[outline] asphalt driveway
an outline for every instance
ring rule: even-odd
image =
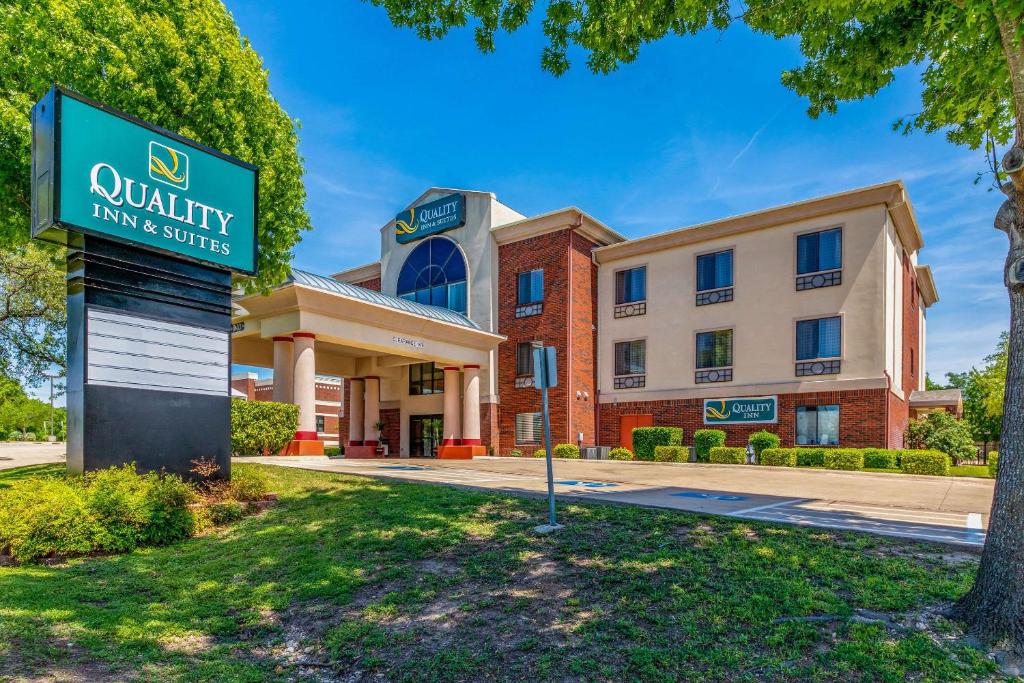
[[[599,499],[605,502],[669,508],[766,521],[859,531],[915,539],[977,546],[983,543],[993,492],[993,481],[984,479],[727,465],[555,460],[556,495],[564,499]],[[461,486],[529,495],[543,494],[546,490],[544,460],[528,458],[478,458],[471,461],[449,461],[418,459],[349,460],[308,456],[292,457],[246,458],[242,461]]]
[[[66,448],[64,443],[32,442],[27,443],[19,442],[0,442],[0,470],[30,465],[65,462],[66,458]]]

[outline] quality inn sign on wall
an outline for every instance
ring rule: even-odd
[[[33,236],[66,244],[66,231],[80,232],[130,243],[239,273],[254,274],[256,261],[256,201],[258,178],[256,167],[106,107],[62,88],[54,88],[33,110],[34,147],[47,151],[33,158]]]

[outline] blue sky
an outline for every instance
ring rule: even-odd
[[[574,204],[628,236],[637,236],[896,178],[906,181],[927,244],[920,257],[933,268],[942,301],[929,311],[927,365],[932,378],[979,363],[1008,325],[1008,308],[1001,280],[1006,238],[991,226],[1001,197],[973,180],[984,167],[983,154],[950,145],[941,136],[899,135],[890,130],[893,120],[919,110],[917,71],[908,70],[874,99],[842,106],[838,115],[811,121],[805,114],[806,102],[779,84],[779,73],[802,62],[796,43],[753,35],[743,27],[686,38],[673,37],[643,48],[637,61],[606,77],[589,74],[579,53],[569,74],[557,79],[538,68],[543,39],[538,20],[513,35],[498,35],[496,54],[482,55],[475,49],[470,28],[456,31],[443,41],[422,42],[410,30],[393,28],[383,10],[361,2],[286,2],[227,0],[230,11],[269,69],[272,91],[290,115],[300,120],[309,210],[314,228],[295,250],[296,266],[326,274],[378,258],[380,225],[432,184],[490,191],[527,216]]]

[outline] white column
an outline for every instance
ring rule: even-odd
[[[375,424],[380,420],[379,408],[380,392],[380,378],[375,376],[367,376],[365,380],[364,403],[364,445],[371,446],[378,446],[380,437]]]
[[[349,410],[349,445],[362,445],[364,437],[364,378],[349,378],[350,391]]]
[[[272,401],[282,403],[292,403],[293,385],[293,339],[289,337],[273,337],[273,382]]]
[[[443,429],[442,446],[461,445],[461,418],[462,410],[460,396],[459,367],[445,366],[444,372]]]
[[[314,355],[315,335],[303,332],[295,332],[293,336],[294,353],[293,366],[293,402],[299,406],[299,419],[296,440],[317,440],[315,408],[315,360]]]
[[[463,445],[481,445],[480,420],[480,398],[479,387],[480,383],[479,374],[480,370],[478,365],[464,365],[463,370],[463,410],[462,441]]]

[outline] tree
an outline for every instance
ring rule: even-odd
[[[921,418],[909,421],[904,439],[908,448],[938,450],[950,456],[954,465],[964,460],[972,459],[976,456],[977,450],[974,444],[969,424],[944,411],[934,411]]]
[[[1017,0],[746,0],[734,16],[732,4],[723,0],[679,0],[675,2],[621,2],[549,0],[541,27],[548,40],[541,57],[541,67],[557,76],[570,68],[569,49],[574,45],[587,53],[587,65],[595,73],[607,73],[637,58],[641,46],[671,34],[684,35],[744,22],[753,30],[777,38],[797,36],[806,63],[783,73],[781,82],[809,100],[809,116],[836,112],[839,103],[871,96],[893,81],[896,68],[924,63],[921,79],[921,111],[893,125],[900,131],[943,132],[952,143],[985,149],[995,185],[1007,196],[996,217],[995,226],[1007,234],[1010,246],[1003,272],[1010,300],[1011,318],[1000,463],[989,529],[980,567],[973,587],[955,609],[975,634],[987,639],[1009,638],[1013,650],[1024,656],[1024,542],[1024,455],[1024,351],[1024,285],[1011,282],[1011,268],[1024,254],[1024,5]],[[440,3],[430,0],[370,0],[385,8],[393,24],[413,28],[422,38],[433,39],[473,22],[478,48],[493,51],[496,31],[512,32],[525,25],[534,7],[534,0],[451,1]],[[1011,144],[1000,163],[997,147]]]
[[[266,70],[247,40],[242,38],[229,13],[219,0],[9,0],[0,7],[0,90],[3,94],[0,121],[0,248],[23,244],[29,237],[30,185],[30,108],[55,82],[260,167],[259,246],[258,279],[249,286],[269,287],[286,278],[293,246],[299,241],[301,231],[309,228],[295,124],[270,94]]]
[[[1004,389],[1006,375],[1008,340],[1005,331],[1001,336],[995,352],[984,359],[984,364],[981,369],[973,368],[966,372],[946,374],[950,388],[960,388],[963,395],[964,420],[971,426],[973,439],[984,442],[987,453],[988,443],[1000,440],[1002,422]]]
[[[53,250],[40,248],[33,243],[0,249],[0,374],[14,374],[25,378],[31,384],[37,384],[45,370],[52,365],[64,368],[66,327],[64,278],[54,261]]]
[[[1009,345],[1007,335],[1003,332],[995,352],[985,358],[985,369],[980,373],[979,380],[980,388],[983,394],[982,406],[987,417],[996,420],[1001,420],[1004,412],[1006,377],[1007,379]]]

